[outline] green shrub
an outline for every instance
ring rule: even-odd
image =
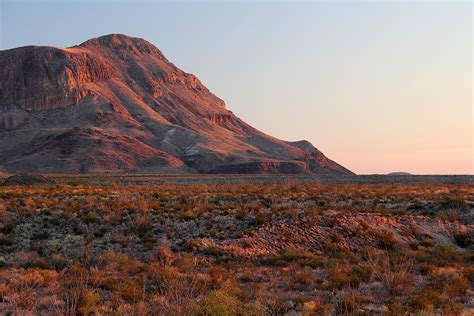
[[[85,224],[92,224],[96,223],[100,221],[100,215],[97,213],[93,211],[89,211],[84,214],[83,213],[82,220]]]
[[[200,310],[200,314],[204,315],[215,316],[227,316],[242,315],[245,309],[242,303],[231,293],[222,289],[220,290],[211,291],[208,295],[204,304]]]

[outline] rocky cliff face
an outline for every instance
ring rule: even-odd
[[[193,75],[184,72],[168,61],[157,48],[145,40],[121,35],[113,34],[89,40],[77,46],[64,49],[49,47],[28,46],[0,52],[0,170],[36,172],[90,172],[113,171],[146,172],[253,173],[311,173],[352,174],[349,170],[328,159],[308,142],[285,142],[267,135],[246,124],[227,109],[223,101],[214,95]]]

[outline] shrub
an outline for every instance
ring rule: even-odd
[[[458,303],[450,301],[446,301],[448,302],[443,303],[440,308],[441,312],[440,314],[445,315],[454,316],[458,316],[465,315],[464,312],[464,308],[463,304]]]
[[[448,297],[454,298],[458,298],[466,294],[469,288],[469,284],[468,280],[461,275],[456,274],[452,275],[444,276],[444,280],[440,284],[439,288],[444,290]]]
[[[9,286],[6,284],[0,284],[0,303],[5,303],[7,302],[6,297],[10,295],[11,290]]]
[[[145,237],[149,232],[152,228],[152,222],[151,217],[147,214],[140,214],[134,218],[132,223],[131,226],[132,231],[136,234],[141,238]]]
[[[70,315],[75,314],[80,314],[87,315],[98,311],[101,306],[101,295],[96,291],[97,285],[93,281],[91,272],[80,264],[76,262],[61,273],[59,280],[60,287],[58,291],[59,297],[63,300],[63,304],[61,306],[61,313]]]
[[[352,291],[348,291],[350,292],[344,292],[336,301],[335,306],[334,304],[335,312],[338,315],[352,315],[357,313],[360,308],[363,301],[362,296]]]
[[[327,271],[328,275],[329,285],[329,289],[341,289],[348,285],[350,285],[351,281],[350,275],[339,266],[334,266]]]
[[[259,212],[255,215],[254,222],[254,224],[258,226],[271,222],[272,218],[273,218],[271,213]]]
[[[397,241],[393,233],[387,230],[380,230],[374,232],[374,237],[376,238],[377,242],[379,248],[384,249],[388,249],[390,250],[394,248],[397,243]]]
[[[434,242],[430,239],[423,239],[425,240],[420,241],[419,245],[424,247],[426,248],[430,248],[434,246]]]
[[[0,249],[2,249],[1,247],[4,246],[9,246],[13,245],[13,241],[7,236],[2,236],[0,235]]]
[[[457,252],[455,247],[451,245],[437,245],[431,250],[430,255],[431,262],[439,266],[444,266],[452,264],[457,262],[460,261],[461,257],[459,253]]]
[[[101,298],[100,294],[93,290],[92,289],[84,288],[79,291],[79,293],[77,305],[77,311],[84,315],[88,315],[97,311],[100,306]]]
[[[387,305],[387,311],[385,311],[383,315],[388,316],[393,316],[406,315],[408,311],[408,308],[405,307],[403,303],[397,300],[395,301],[390,301]]]
[[[474,266],[472,265],[471,265],[463,268],[462,273],[465,277],[470,283],[470,284],[474,284]]]
[[[409,306],[411,311],[414,312],[428,311],[432,311],[443,303],[443,295],[438,291],[426,287],[419,290],[414,294],[410,296]]]
[[[470,247],[473,243],[472,244],[472,239],[469,233],[467,232],[459,232],[453,236],[456,243],[459,247],[465,248]]]
[[[86,224],[92,224],[96,223],[100,221],[100,216],[97,212],[91,211],[87,212],[82,216],[82,221]]]
[[[297,263],[303,266],[308,266],[314,268],[324,266],[327,262],[326,258],[308,251],[303,250],[305,249],[300,249],[290,247],[282,249],[279,253],[279,256],[274,258],[263,260],[267,265],[280,266],[284,266],[291,262]]]
[[[369,265],[365,264],[358,264],[360,265],[353,266],[350,271],[349,273],[350,283],[352,286],[357,286],[362,283],[367,282],[369,281],[373,273],[373,269],[374,268]]]
[[[446,197],[441,203],[441,208],[444,209],[455,209],[462,210],[466,209],[467,205],[467,203],[461,198]]]
[[[303,253],[304,252],[300,249],[292,248],[291,247],[287,248],[281,249],[279,254],[281,259],[282,259],[289,262],[294,261],[302,257]]]
[[[302,271],[304,272],[297,272],[292,275],[292,279],[291,280],[294,285],[296,285],[296,287],[303,286],[307,286],[311,284],[313,279],[313,276],[311,272],[307,271]]]
[[[240,208],[236,211],[235,216],[235,218],[238,220],[242,221],[245,220],[248,214],[248,210],[245,208]]]
[[[307,266],[312,268],[316,268],[325,266],[327,263],[327,258],[320,256],[312,254],[313,255],[303,257],[297,260],[299,261],[297,261],[300,265],[304,266]]]
[[[199,310],[200,314],[212,316],[224,316],[243,315],[247,315],[249,307],[237,298],[233,291],[228,289],[221,289],[212,291],[207,295],[205,302]]]
[[[369,261],[373,272],[377,279],[380,280],[388,292],[393,295],[399,295],[407,292],[408,288],[413,283],[413,277],[412,273],[414,262],[409,258],[404,255],[399,255],[391,256],[387,251],[385,254],[376,258],[369,257]]]

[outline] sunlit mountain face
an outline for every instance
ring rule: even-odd
[[[160,50],[146,40],[115,34],[89,40],[79,45],[63,49],[44,46],[27,46],[0,52],[0,171],[47,172],[89,172],[112,171],[173,173],[248,173],[323,174],[346,175],[352,172],[331,160],[306,141],[286,142],[260,132],[237,117],[227,108],[224,102],[208,90],[194,75],[186,73],[167,60]]]

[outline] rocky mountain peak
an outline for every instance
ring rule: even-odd
[[[118,51],[128,51],[134,53],[150,54],[165,60],[164,56],[158,48],[149,42],[143,39],[129,36],[121,34],[110,34],[88,40],[79,45],[73,47],[80,47],[92,49],[94,48],[115,50]]]
[[[223,101],[206,88],[197,77],[180,69],[166,59],[160,50],[146,40],[119,34],[111,34],[89,40],[79,45],[67,48],[29,46],[0,52],[0,171],[51,172],[85,172],[116,171],[139,172],[262,173],[317,173],[351,174],[351,172],[328,158],[308,142],[286,142],[267,135],[250,126],[227,109]]]

